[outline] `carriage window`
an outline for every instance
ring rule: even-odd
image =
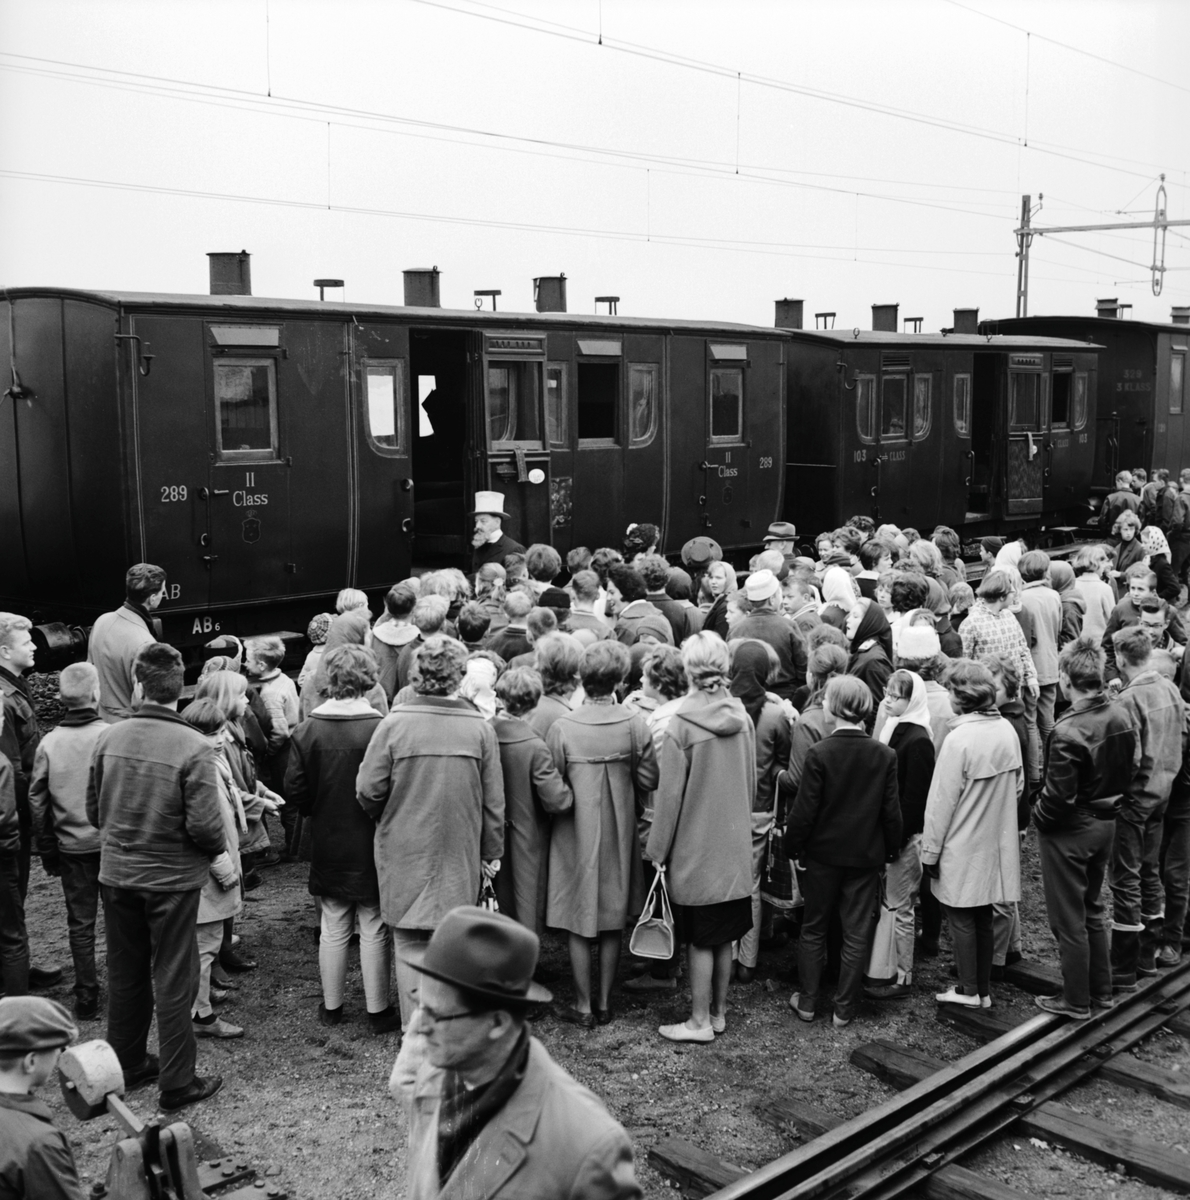
[[[743,370],[733,368],[712,368],[710,372],[710,442],[739,442],[742,436]]]
[[[870,442],[875,441],[875,380],[873,376],[856,377],[855,383],[856,391],[856,409],[857,431],[861,441]]]
[[[228,359],[213,363],[213,374],[218,440],[218,455],[221,461],[251,460],[256,461],[276,459],[277,453],[276,362],[270,359]]]
[[[406,453],[404,421],[404,361],[377,362],[373,360],[366,363],[365,372],[369,441],[381,454],[402,455]]]
[[[578,362],[577,367],[578,411],[578,436],[580,441],[614,444],[618,439],[619,429],[618,424],[620,369],[618,362]]]
[[[924,439],[930,431],[932,420],[931,404],[932,378],[928,375],[914,377],[913,436],[915,440]]]
[[[881,438],[898,439],[907,437],[906,406],[907,378],[901,374],[883,377],[881,397]]]
[[[1069,372],[1055,372],[1053,376],[1052,391],[1051,426],[1055,428],[1065,428],[1070,426],[1070,409],[1073,387],[1073,374]]]
[[[1040,404],[1040,374],[1032,373],[1010,373],[1009,418],[1010,429],[1017,431],[1035,431],[1039,430]]]
[[[1173,414],[1179,414],[1183,412],[1185,369],[1186,354],[1175,352],[1171,354],[1170,369],[1170,392],[1169,411]]]
[[[972,376],[967,374],[959,374],[954,377],[954,412],[953,417],[955,430],[958,435],[964,437],[969,437],[971,430],[971,398]]]
[[[565,383],[566,369],[564,365],[551,365],[546,367],[546,418],[548,439],[552,446],[564,446],[568,444],[568,427],[567,400]]]
[[[509,362],[488,366],[488,411],[489,437],[492,445],[511,444],[540,448],[542,444],[540,409],[541,405],[541,378],[542,364],[538,362]]]
[[[656,429],[658,400],[659,366],[652,364],[629,364],[629,417],[631,446],[643,446],[652,440]]]
[[[1085,372],[1075,373],[1074,380],[1072,415],[1072,427],[1076,430],[1082,429],[1087,424],[1088,410],[1088,378]]]

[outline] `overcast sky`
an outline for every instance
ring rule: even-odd
[[[344,277],[346,301],[402,302],[402,268],[437,264],[446,307],[471,307],[474,288],[502,288],[501,309],[530,310],[534,275],[567,273],[571,312],[592,312],[594,295],[620,294],[622,314],[772,322],[775,297],[803,297],[808,311],[837,310],[839,326],[869,328],[872,302],[896,302],[931,329],[950,324],[953,307],[978,306],[985,317],[1013,315],[1020,194],[1045,195],[1037,225],[1140,219],[1152,214],[1158,173],[1166,172],[1170,217],[1190,216],[1190,4],[1180,0],[797,2],[746,0],[492,0],[0,0],[0,283],[205,293],[208,250],[250,250],[255,295],[314,298],[314,277]],[[1168,233],[1166,289],[1151,293],[1152,232],[1066,235],[1069,246],[1044,238],[1033,246],[1031,313],[1092,312],[1096,297],[1120,296],[1139,318],[1168,320],[1170,304],[1190,304],[1190,227]]]

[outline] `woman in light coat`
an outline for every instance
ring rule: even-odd
[[[947,681],[958,714],[939,752],[927,800],[922,845],[922,865],[932,878],[931,889],[948,917],[957,961],[959,984],[936,997],[939,1002],[990,1008],[990,982],[993,952],[993,906],[1020,900],[1020,877],[1017,803],[1025,785],[1020,743],[1011,725],[995,709],[996,684],[985,666],[966,659],[955,662]]]
[[[560,773],[574,795],[573,808],[554,817],[549,853],[547,925],[567,930],[575,994],[574,1007],[557,1009],[560,1018],[587,1029],[611,1021],[610,996],[620,952],[622,933],[630,913],[638,913],[644,901],[643,873],[636,830],[647,795],[658,785],[658,768],[651,735],[645,721],[617,703],[615,692],[626,676],[631,662],[626,646],[611,640],[596,642],[584,652],[580,672],[585,698],[581,707],[555,720],[545,739]],[[600,973],[598,1004],[592,1004],[590,942],[598,938]]]
[[[741,701],[729,693],[730,659],[727,646],[717,635],[705,631],[686,639],[681,652],[690,686],[689,694],[674,714],[664,736],[661,754],[661,781],[654,799],[654,819],[645,854],[654,865],[666,866],[670,894],[678,912],[680,934],[689,947],[692,1011],[688,1021],[659,1027],[662,1036],[673,1041],[709,1042],[726,1029],[726,1002],[731,966],[731,944],[752,929],[752,808],[757,785],[754,725]]]

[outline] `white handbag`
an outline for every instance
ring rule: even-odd
[[[657,866],[653,881],[648,893],[642,913],[631,935],[629,946],[631,952],[640,957],[663,960],[671,959],[675,946],[674,920],[664,877],[665,866]]]
[[[888,907],[884,876],[881,876],[879,915],[875,928],[865,979],[866,984],[877,986],[896,982],[897,974],[896,919],[897,909]]]

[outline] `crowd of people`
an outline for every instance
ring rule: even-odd
[[[788,1001],[798,1020],[850,1025],[866,1001],[880,1006],[914,994],[914,961],[936,955],[946,917],[957,976],[938,1003],[990,1008],[993,984],[1022,954],[1022,921],[1047,921],[1058,943],[1064,991],[1037,999],[1042,1009],[1080,1020],[1181,958],[1190,886],[1190,760],[1183,766],[1190,678],[1177,602],[1189,560],[1160,471],[1135,491],[1132,471],[1104,504],[1105,540],[1061,559],[1016,539],[983,538],[984,574],[972,588],[954,529],[920,533],[855,517],[802,552],[794,525],[775,522],[746,570],[736,571],[709,536],[687,542],[676,566],[659,553],[656,526],[632,525],[622,549],[522,547],[502,532],[500,495],[484,492],[476,506],[475,571],[438,570],[396,583],[375,615],[364,592],[348,589],[308,626],[311,649],[294,681],[280,637],[215,642],[185,702],[182,655],[162,641],[153,613],[165,594],[165,571],[147,563],[129,569],[125,604],[95,623],[87,661],[61,671],[62,722],[42,738],[25,679],[35,656],[28,620],[0,613],[0,968],[9,998],[60,982],[60,969],[32,966],[23,909],[32,853],[63,882],[78,1020],[99,1014],[94,925],[102,901],[107,939],[107,1032],[130,1085],[156,1078],[167,1111],[213,1095],[221,1081],[196,1075],[196,1039],[244,1034],[215,1011],[254,963],[234,932],[243,897],[275,862],[306,862],[319,916],[320,1023],[346,1021],[348,948],[357,933],[367,1026],[377,1035],[405,1033],[391,1088],[413,1108],[433,1092],[436,1125],[411,1120],[411,1150],[428,1196],[475,1155],[525,1078],[566,1093],[558,1121],[586,1123],[602,1194],[633,1195],[630,1148],[613,1121],[587,1119],[597,1101],[561,1072],[527,1031],[525,1013],[552,997],[533,974],[546,931],[565,937],[572,978],[553,1015],[584,1030],[615,1021],[618,991],[674,993],[688,974],[689,1017],[657,1028],[666,1040],[709,1044],[727,1031],[729,986],[754,979],[761,944],[796,939],[797,984]],[[623,962],[623,938],[659,887],[673,904],[673,953]],[[1021,912],[1021,843],[1030,822],[1037,829],[1047,913]],[[146,1045],[155,1011],[159,1054]]]

